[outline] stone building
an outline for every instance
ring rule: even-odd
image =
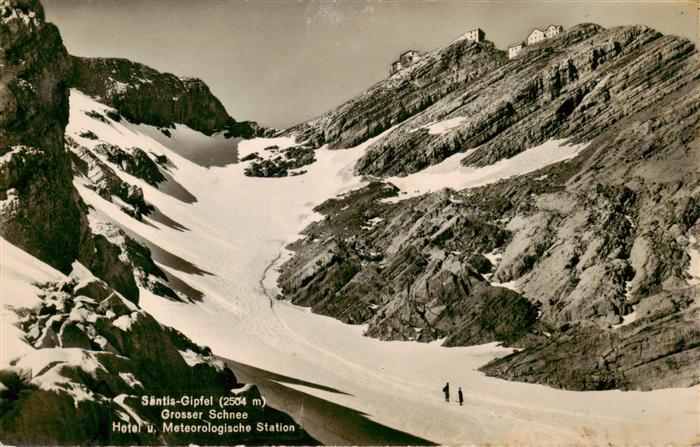
[[[404,68],[409,67],[415,63],[420,60],[421,56],[419,52],[414,50],[409,50],[403,53],[402,53],[398,60],[393,62],[390,69],[390,75],[392,75]]]
[[[547,39],[557,36],[563,32],[563,27],[560,25],[549,25],[544,31],[536,28],[531,31],[527,38],[527,43],[521,42],[508,46],[508,56],[510,60],[518,56],[522,50],[527,45],[532,45]]]
[[[549,38],[555,37],[557,35],[563,32],[563,27],[560,25],[550,25],[545,32],[546,37]]]
[[[465,33],[461,38],[470,41],[479,42],[483,42],[485,39],[485,32],[479,28],[472,30]]]
[[[513,44],[508,47],[508,58],[511,59],[517,57],[522,50],[524,48],[525,44],[524,42],[518,42],[520,43]]]

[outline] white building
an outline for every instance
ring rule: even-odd
[[[403,53],[402,53],[398,60],[393,62],[390,69],[390,75],[392,75],[404,68],[409,67],[421,59],[421,54],[417,51],[413,50],[409,50]]]
[[[518,42],[520,43],[513,44],[508,47],[508,58],[511,59],[516,58],[525,46],[525,42]]]
[[[419,52],[414,50],[408,50],[400,56],[399,60],[403,68],[407,67],[412,65],[419,60],[420,60],[421,56]]]
[[[536,28],[528,35],[527,41],[527,45],[532,45],[542,41],[546,39],[547,37],[545,31],[540,30]]]
[[[560,25],[549,25],[544,31],[536,28],[530,33],[527,39],[527,45],[535,44],[544,40],[555,37],[563,32],[563,27]]]
[[[562,33],[564,28],[560,25],[549,25],[544,31],[536,28],[531,31],[527,38],[527,45],[532,45],[540,42],[546,39],[552,38]],[[517,56],[525,45],[522,43],[517,43],[508,47],[508,52],[509,60]]]
[[[549,38],[555,37],[557,35],[563,32],[563,27],[560,25],[550,25],[545,32],[546,37]]]

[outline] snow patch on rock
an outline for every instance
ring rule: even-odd
[[[461,160],[479,148],[452,155],[440,163],[404,177],[389,177],[389,181],[401,189],[401,195],[395,198],[385,199],[389,202],[394,202],[447,188],[458,190],[477,187],[496,182],[503,179],[526,174],[552,164],[573,158],[581,152],[589,144],[567,144],[566,140],[550,140],[540,145],[528,149],[511,158],[502,160],[488,166],[481,167],[463,166]]]
[[[446,120],[424,126],[422,127],[428,129],[428,133],[432,135],[439,135],[447,132],[452,129],[460,126],[469,119],[465,117],[455,117]]]

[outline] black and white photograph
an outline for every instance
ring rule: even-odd
[[[698,0],[589,0],[513,1],[0,0],[0,445],[39,446],[287,445],[378,446],[691,446],[700,444],[700,19]]]

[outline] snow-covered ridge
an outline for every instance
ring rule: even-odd
[[[65,367],[74,367],[94,376],[98,370],[106,371],[99,361],[97,352],[65,345],[72,336],[67,334],[68,329],[92,327],[98,316],[94,310],[97,303],[89,297],[79,297],[74,300],[57,285],[70,282],[76,290],[81,290],[96,280],[83,266],[76,262],[70,278],[54,270],[0,237],[0,271],[2,275],[0,286],[0,294],[2,298],[1,321],[2,332],[0,369],[14,371],[26,377],[29,382],[43,390],[69,393],[77,405],[81,400],[94,400],[94,395],[82,384],[78,383],[61,373]],[[32,313],[38,306],[54,310],[54,315],[44,312],[34,317]],[[137,307],[119,296],[124,307],[137,315]],[[105,338],[92,333],[97,344]],[[51,328],[61,326],[61,331],[56,332]]]
[[[82,146],[92,150],[101,143],[107,143],[126,150],[136,147],[155,157],[163,155],[165,151],[175,151],[181,156],[192,160],[204,166],[209,166],[236,162],[238,139],[225,138],[223,131],[209,136],[181,124],[175,124],[174,128],[162,129],[150,125],[130,123],[123,119],[116,121],[113,116],[118,115],[116,110],[83,93],[76,89],[70,89],[70,118],[65,133]],[[91,138],[88,132],[92,132],[95,136]]]

